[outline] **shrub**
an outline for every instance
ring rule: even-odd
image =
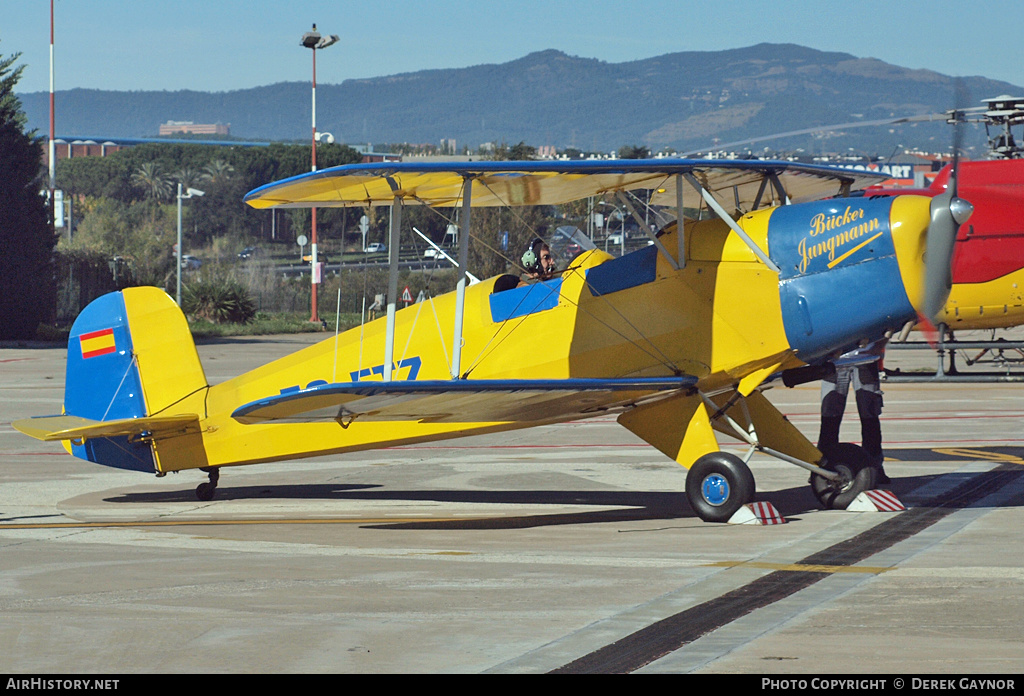
[[[194,282],[183,288],[182,299],[182,309],[185,314],[194,318],[219,324],[224,323],[235,323],[244,324],[252,321],[256,313],[256,306],[246,289],[239,282],[232,279],[217,279]]]

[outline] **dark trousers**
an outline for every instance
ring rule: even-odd
[[[853,367],[839,367],[834,375],[830,375],[822,380],[821,426],[818,443],[818,448],[827,455],[828,451],[838,445],[840,429],[850,386],[854,387],[856,401],[861,424],[862,447],[879,465],[883,459],[880,419],[883,403],[879,374],[880,374],[878,361],[869,364]]]

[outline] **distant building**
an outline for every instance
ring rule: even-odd
[[[400,162],[403,160],[403,156],[399,154],[387,153],[366,152],[362,154],[361,163],[382,162]]]
[[[397,153],[384,153],[374,152],[372,144],[368,144],[364,145],[350,145],[356,152],[360,154],[362,163],[379,162],[402,162],[403,156]]]
[[[412,155],[402,161],[421,163],[439,163],[462,162],[468,162],[479,161],[484,159],[476,155],[454,155],[435,154],[431,155]]]
[[[77,157],[104,157],[126,147],[126,145],[107,140],[101,143],[91,139],[77,139],[70,141],[58,138],[54,140],[54,148],[56,159],[63,159]],[[47,149],[44,142],[42,149],[44,163],[48,158]]]
[[[229,135],[230,124],[196,124],[191,121],[169,121],[159,126],[159,135],[164,136],[178,134],[224,135]]]
[[[63,136],[54,139],[54,152],[57,160],[85,157],[105,157],[122,149],[145,143],[168,144],[223,145],[248,147],[253,146],[268,146],[270,142],[224,141],[158,138],[104,137],[85,137]],[[49,162],[48,143],[45,138],[40,141],[40,158],[44,167]]]

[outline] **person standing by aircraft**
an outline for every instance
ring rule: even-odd
[[[880,384],[880,367],[888,338],[872,342],[862,341],[861,347],[840,356],[834,373],[827,374],[821,384],[821,423],[817,448],[826,455],[839,444],[839,434],[850,386],[853,385],[858,412],[861,423],[862,446],[872,460],[877,472],[875,481],[880,484],[891,483],[883,468],[882,436],[880,420],[883,404],[883,396]]]

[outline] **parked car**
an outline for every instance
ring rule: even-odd
[[[196,270],[200,268],[202,264],[202,261],[193,255],[183,255],[181,260],[183,269],[190,270]]]
[[[381,243],[372,243],[363,249],[364,253],[379,253],[386,252],[387,248],[385,244]]]
[[[263,255],[263,251],[260,247],[250,246],[244,249],[237,255],[239,259],[244,260],[252,259],[260,257]]]
[[[426,259],[434,259],[443,258],[443,254],[438,250],[432,247],[425,250],[424,257]]]
[[[326,264],[331,263],[326,253],[318,250],[317,257],[318,262]],[[305,254],[302,258],[303,263],[312,263],[312,254]]]

